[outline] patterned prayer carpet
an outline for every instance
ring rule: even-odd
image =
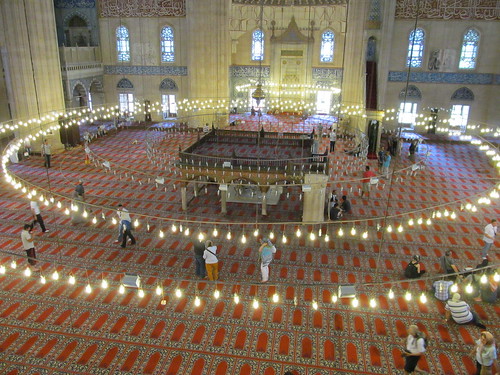
[[[332,161],[330,188],[350,195],[354,213],[348,219],[359,220],[386,214],[395,215],[441,204],[458,218],[433,218],[430,226],[425,224],[431,213],[423,212],[424,225],[407,226],[408,219],[421,217],[416,213],[390,223],[405,226],[403,233],[377,231],[376,221],[322,225],[323,236],[311,241],[306,232],[319,230],[321,226],[304,226],[301,238],[294,236],[295,227],[286,229],[287,244],[280,243],[284,227],[278,224],[260,227],[261,236],[275,232],[278,251],[271,267],[271,284],[261,284],[256,252],[258,244],[250,232],[246,245],[239,241],[241,233],[230,222],[274,222],[299,221],[302,204],[300,187],[286,187],[278,205],[269,208],[269,216],[263,220],[255,206],[228,203],[228,215],[222,215],[215,185],[195,196],[192,188],[188,189],[189,211],[182,212],[176,172],[172,160],[180,145],[182,149],[197,139],[194,133],[171,133],[129,129],[97,140],[89,146],[99,160],[110,162],[110,171],[98,164],[84,165],[84,150],[79,148],[53,156],[53,168],[45,171],[41,158],[35,157],[11,167],[18,176],[70,198],[79,177],[84,180],[88,203],[92,205],[89,220],[95,216],[98,224],[74,224],[59,208],[41,206],[49,233],[37,232],[35,242],[45,284],[41,283],[39,274],[24,276],[25,260],[0,253],[0,265],[6,266],[6,273],[0,276],[0,374],[163,374],[214,375],[282,374],[287,371],[302,375],[351,374],[402,374],[403,361],[400,354],[408,324],[416,324],[429,335],[429,349],[419,366],[432,374],[473,374],[475,365],[469,353],[480,330],[475,327],[444,323],[444,306],[429,293],[426,305],[416,298],[431,287],[432,280],[395,285],[395,299],[387,298],[390,284],[365,285],[361,283],[400,280],[405,266],[412,254],[420,254],[431,277],[439,275],[439,258],[447,248],[454,249],[459,268],[479,264],[482,233],[488,219],[500,216],[499,204],[479,205],[476,213],[460,209],[455,200],[469,198],[475,203],[477,194],[496,185],[498,177],[484,155],[473,146],[463,143],[430,143],[421,149],[420,158],[429,150],[425,169],[412,173],[411,169],[396,173],[391,181],[383,179],[367,200],[360,197],[359,173],[364,165],[342,152],[347,146],[340,140]],[[200,228],[211,233],[212,227],[190,226],[190,235],[170,232],[170,224],[160,221],[158,217],[227,223],[234,235],[228,241],[225,226],[219,228],[219,236],[213,239],[220,251],[220,284],[195,278],[191,243]],[[0,244],[2,251],[23,254],[20,238],[21,227],[30,217],[28,201],[4,182],[0,183]],[[118,228],[111,223],[112,211],[121,202],[142,222],[135,232],[138,243],[123,249],[114,243]],[[500,306],[470,300],[478,315],[498,339]],[[360,306],[354,309],[346,298],[333,303],[331,298],[340,283],[357,283]],[[118,290],[124,271],[142,275],[143,298],[134,289]],[[411,165],[404,155],[394,163],[398,170]],[[500,255],[494,246],[490,252],[491,262],[499,263]],[[414,294],[411,302],[403,298],[406,289]],[[165,185],[154,183],[157,176],[165,177]],[[377,308],[369,307],[369,298],[376,298]],[[108,280],[109,288],[100,287],[102,278]],[[281,297],[277,304],[271,300],[275,292]],[[71,274],[77,279],[74,285],[67,283]],[[360,232],[368,230],[368,239],[361,239]],[[176,287],[183,291],[181,298],[174,295]],[[331,236],[329,243],[323,240],[326,230]],[[11,269],[11,260],[17,259],[17,269]],[[241,298],[237,305],[233,300],[234,292]],[[221,293],[218,299],[212,297],[216,288]],[[341,226],[345,233],[341,238],[337,231]],[[57,268],[59,280],[51,278]],[[158,285],[163,288],[159,296],[155,292]],[[358,235],[349,234],[354,225]],[[254,298],[261,304],[254,310]],[[146,146],[154,143],[154,153]],[[193,305],[197,296],[201,305]]]

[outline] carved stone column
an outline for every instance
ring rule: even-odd
[[[342,93],[342,103],[347,106],[360,105],[364,104],[365,84],[365,53],[366,49],[365,36],[365,24],[370,2],[369,0],[348,0],[348,8],[346,38],[346,44],[343,68]],[[353,116],[350,121],[350,126],[363,130],[366,122],[361,116]]]
[[[317,174],[307,174],[304,179],[304,191],[303,214],[303,222],[320,222],[324,221],[324,212],[326,188],[328,177],[327,175]]]
[[[187,185],[186,183],[182,183],[181,188],[181,202],[182,210],[185,211],[187,210]]]
[[[0,8],[5,36],[5,49],[3,53],[8,74],[6,78],[8,85],[7,90],[13,118],[26,119],[45,115],[49,112],[64,110],[65,106],[55,22],[53,0],[32,0],[18,1],[0,0]],[[47,136],[54,150],[62,148],[58,131],[54,131],[52,135]],[[23,128],[20,132],[21,137],[41,128],[38,124],[34,124],[29,128]],[[34,148],[39,148],[43,140],[33,142]],[[41,125],[43,130],[54,123],[46,126]]]

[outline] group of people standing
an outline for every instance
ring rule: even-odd
[[[193,248],[195,263],[195,273],[199,278],[214,281],[219,280],[219,264],[217,246],[215,246],[211,240],[205,240],[199,239],[193,242]],[[261,272],[261,282],[265,283],[269,281],[269,267],[273,259],[276,252],[276,248],[270,239],[265,238],[260,241],[260,246],[258,250],[258,254]]]

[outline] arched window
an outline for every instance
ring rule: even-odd
[[[117,49],[118,61],[126,62],[130,61],[130,49],[129,34],[128,29],[124,26],[119,26],[116,30],[116,37]]]
[[[409,43],[407,59],[407,66],[412,67],[421,67],[422,63],[425,43],[425,33],[422,29],[418,28],[414,30],[409,34]]]
[[[253,32],[252,37],[252,60],[255,61],[262,61],[264,58],[264,33],[262,30],[258,29]]]
[[[174,48],[174,33],[172,27],[166,26],[161,31],[161,62],[174,62],[175,57]]]
[[[334,52],[335,36],[333,32],[329,30],[325,31],[322,35],[321,41],[320,56],[320,61],[323,62],[333,62]]]
[[[480,37],[479,32],[474,29],[469,29],[464,35],[460,57],[459,66],[460,69],[474,69],[476,65],[477,56]]]

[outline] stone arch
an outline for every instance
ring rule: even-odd
[[[71,94],[72,94],[72,105],[76,107],[83,107],[87,105],[88,97],[88,95],[87,90],[82,82],[79,81],[74,84]]]
[[[178,87],[176,83],[173,79],[167,78],[166,78],[162,80],[159,87],[160,91],[178,91]]]
[[[65,28],[71,27],[70,25],[70,21],[75,17],[77,17],[81,19],[85,22],[87,27],[90,27],[91,23],[90,19],[83,13],[79,11],[76,10],[66,15],[63,21],[63,24]]]
[[[420,100],[422,99],[422,95],[420,90],[414,85],[408,85],[408,87],[406,91],[406,87],[401,90],[399,95],[399,99],[401,100],[405,100],[405,92],[407,92],[406,96],[406,100],[411,100],[409,99],[416,100]]]
[[[466,101],[474,101],[474,93],[469,88],[465,87],[461,87],[454,92],[451,97],[451,100]]]
[[[134,86],[130,80],[126,78],[122,78],[117,84],[117,88],[120,89],[133,89],[134,87]]]

